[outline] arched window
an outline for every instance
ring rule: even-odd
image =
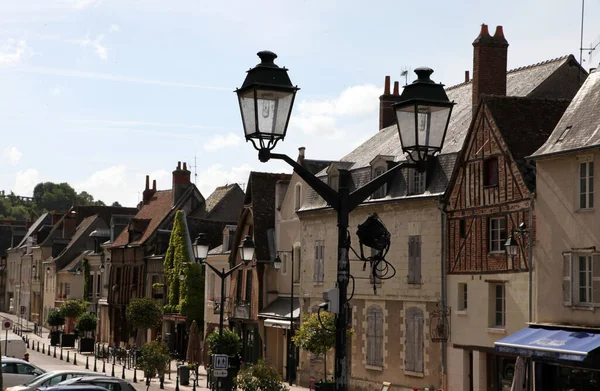
[[[415,307],[410,307],[406,312],[405,320],[406,324],[405,355],[405,370],[413,372],[422,373],[424,365],[423,360],[424,356],[423,352],[424,348],[424,317],[422,309]]]
[[[373,193],[372,198],[372,199],[376,199],[385,197],[387,193],[387,186],[388,185],[384,184]],[[373,179],[381,175],[386,171],[384,167],[378,167],[373,170],[373,174],[372,179]]]
[[[367,365],[381,367],[383,367],[383,311],[379,306],[373,305],[367,309]]]
[[[294,247],[293,252],[294,250],[294,282],[299,284],[300,280],[301,262],[301,247],[297,246],[299,247]]]
[[[301,205],[301,184],[299,183],[297,183],[295,187],[295,209],[296,211],[300,209]]]

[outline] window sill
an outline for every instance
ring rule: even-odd
[[[506,329],[501,326],[498,326],[494,327],[489,327],[487,328],[487,332],[491,334],[506,334]]]
[[[383,366],[365,365],[365,369],[370,370],[378,371],[382,371],[384,370]]]
[[[321,281],[322,282],[315,281],[313,281],[313,286],[322,286],[325,284]]]
[[[595,308],[593,305],[581,304],[575,304],[577,305],[572,305],[571,308],[575,310],[586,311],[595,312]]]
[[[457,316],[467,316],[468,314],[467,310],[457,310],[456,313]]]
[[[408,376],[415,377],[424,378],[424,373],[422,372],[417,372],[406,370],[404,370],[404,374]]]
[[[503,250],[496,250],[494,251],[489,251],[487,255],[494,256],[506,255],[506,252]]]
[[[596,211],[593,209],[595,208],[588,208],[584,209],[577,209],[576,212],[579,213],[588,213]]]
[[[420,289],[423,284],[420,282],[409,282],[407,283],[409,287],[409,288],[418,289]]]

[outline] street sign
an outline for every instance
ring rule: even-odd
[[[226,355],[214,355],[214,369],[225,369],[225,371],[228,367],[228,356]]]
[[[3,321],[2,326],[3,330],[8,330],[12,328],[12,321],[7,319]]]
[[[21,306],[20,311],[21,315],[25,314],[26,310],[26,307],[25,306]]]
[[[227,369],[214,369],[213,372],[213,376],[216,377],[227,377],[228,371]]]

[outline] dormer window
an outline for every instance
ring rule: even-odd
[[[294,202],[295,208],[294,210],[296,211],[300,209],[301,205],[301,184],[299,183],[297,183],[295,187],[295,193],[294,191],[295,197]]]
[[[384,184],[373,193],[372,198],[373,199],[377,199],[385,197],[387,194],[387,184]],[[373,168],[373,172],[372,179],[373,179],[383,174],[386,170],[384,167],[378,167],[374,169]]]
[[[484,186],[498,186],[498,157],[490,157],[484,160],[484,168],[483,172],[484,178],[483,177]]]
[[[338,190],[339,192],[339,174],[336,172],[334,173],[329,174],[328,179],[328,184],[331,188],[337,192]]]
[[[411,195],[424,194],[426,187],[426,172],[420,172],[415,169],[409,169],[408,174],[408,194]]]

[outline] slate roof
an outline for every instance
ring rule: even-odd
[[[92,231],[99,228],[104,229],[107,227],[102,218],[97,215],[93,215],[86,218],[78,225],[75,232],[67,245],[54,260],[57,270],[61,269],[67,264],[71,262],[81,251],[85,249],[85,243],[90,240],[89,236]]]
[[[533,158],[591,148],[600,146],[600,73],[596,70],[589,75],[549,137],[545,143],[536,151],[530,156]]]
[[[230,191],[238,185],[236,184],[232,184],[230,185],[226,185],[218,187],[215,190],[206,200],[206,212],[209,213],[215,208]]]
[[[527,162],[525,158],[538,149],[547,139],[569,105],[570,100],[564,99],[536,99],[519,97],[483,96],[482,101],[490,112],[514,160],[522,174],[529,189],[534,191],[535,185],[535,166]]]
[[[18,248],[24,245],[29,237],[41,227],[46,224],[51,223],[51,216],[53,216],[49,213],[44,213],[32,224],[25,235],[21,241],[16,247],[17,248]]]
[[[129,232],[128,227],[122,231],[120,235],[115,240],[112,245],[112,247],[118,247],[128,245],[141,245],[150,237],[159,226],[162,221],[166,218],[172,209],[172,189],[158,191],[152,196],[148,203],[143,205],[141,209],[136,214],[134,218],[140,220],[148,220],[148,223],[141,237],[133,242],[129,243]],[[192,185],[189,189],[193,189]]]

